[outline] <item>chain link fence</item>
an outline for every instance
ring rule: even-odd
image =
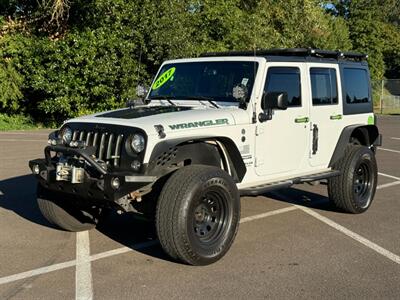
[[[380,81],[373,81],[372,84],[374,107],[375,113],[388,114],[400,114],[400,79],[387,79]]]

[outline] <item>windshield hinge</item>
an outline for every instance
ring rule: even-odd
[[[264,129],[262,127],[258,126],[256,126],[256,136],[258,136],[264,133]]]
[[[257,157],[255,159],[255,167],[258,167],[264,164],[264,160]]]

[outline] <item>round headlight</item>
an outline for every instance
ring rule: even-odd
[[[138,153],[144,150],[145,146],[145,138],[140,134],[134,134],[131,141],[131,146],[133,150],[137,153]]]
[[[60,136],[62,140],[63,144],[69,144],[71,142],[73,133],[71,129],[67,126],[63,128],[60,133]]]

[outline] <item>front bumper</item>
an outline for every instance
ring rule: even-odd
[[[46,189],[92,200],[105,201],[111,201],[115,202],[125,196],[136,191],[148,190],[158,177],[126,172],[109,172],[93,159],[90,154],[90,149],[69,148],[61,145],[56,146],[47,146],[45,149],[45,159],[37,159],[29,161],[29,166],[41,185]],[[56,162],[52,160],[50,153],[53,151],[82,158],[90,165],[90,170],[85,170],[84,175],[84,179],[82,183],[72,183],[68,181],[60,181],[56,180]],[[112,181],[117,177],[120,183],[118,188],[112,187]]]

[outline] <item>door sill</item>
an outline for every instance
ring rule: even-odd
[[[330,171],[324,172],[307,175],[290,179],[277,181],[246,188],[240,189],[240,196],[255,196],[266,193],[266,192],[274,190],[283,188],[287,188],[293,185],[293,184],[306,183],[338,176],[342,173],[336,170],[332,170]]]

